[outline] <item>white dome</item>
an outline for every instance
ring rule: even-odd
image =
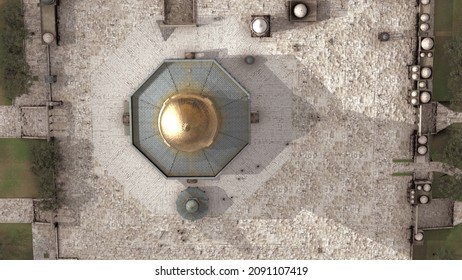
[[[428,54],[427,52],[427,57],[432,57],[433,55],[430,51]]]
[[[418,137],[418,143],[422,145],[426,144],[428,141],[428,140],[427,136],[421,135],[423,136]]]
[[[429,24],[425,23],[424,23],[420,25],[420,29],[423,31],[428,31],[430,28]]]
[[[420,19],[421,21],[426,22],[430,19],[430,18],[429,14],[425,13],[423,13],[422,15],[421,13]]]
[[[412,66],[411,70],[413,71],[411,72],[418,72],[419,68],[418,66]]]
[[[426,5],[430,3],[430,0],[421,0],[421,2],[420,0],[421,4]]]
[[[55,38],[55,36],[51,33],[47,33],[49,32],[45,33],[44,33],[42,37],[43,41],[47,44],[49,44],[53,42]]]
[[[417,150],[418,154],[423,155],[425,155],[426,154],[428,149],[427,148],[426,146],[419,146]]]
[[[419,200],[421,204],[425,204],[428,203],[429,199],[428,196],[422,195],[424,196],[420,196],[419,199]]]
[[[431,94],[429,92],[425,91],[421,93],[420,97],[420,101],[425,104],[426,103],[430,102],[431,98]]]
[[[416,241],[422,241],[424,237],[423,233],[421,232],[419,232],[415,234],[414,237]]]
[[[417,97],[418,95],[418,91],[414,90],[415,91],[411,91],[411,97]]]
[[[306,16],[308,13],[308,9],[306,5],[301,3],[294,6],[293,11],[294,15],[298,18],[302,18]]]
[[[426,86],[426,82],[425,81],[421,81],[420,83],[419,81],[419,87],[421,88],[425,88]]]
[[[431,77],[432,73],[432,72],[431,68],[427,67],[423,67],[421,70],[421,77],[425,79],[427,79]]]
[[[264,19],[260,18],[256,18],[252,23],[252,30],[256,33],[261,34],[266,32],[268,28],[268,24],[267,23]]]
[[[425,57],[425,53],[421,52],[420,55],[421,57]]]
[[[422,190],[422,186],[420,185],[418,185],[417,188],[417,190],[420,190],[418,191]]]
[[[429,192],[431,189],[431,185],[430,184],[426,184],[423,186],[423,190],[427,192]]]
[[[412,98],[411,101],[412,106],[413,105],[417,105],[418,103],[418,102],[417,98]]]
[[[429,50],[433,49],[434,43],[433,39],[431,38],[425,38],[421,41],[421,45],[422,49],[427,50]]]
[[[414,80],[418,80],[419,79],[419,75],[417,73],[413,73],[411,76],[412,79]]]

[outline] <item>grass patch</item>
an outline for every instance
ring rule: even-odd
[[[446,163],[456,167],[462,169],[462,123],[456,123],[443,130],[437,134],[432,136],[430,143],[430,157],[432,161],[436,161]]]
[[[443,102],[452,100],[452,93],[449,88],[448,82],[449,74],[450,76],[449,58],[445,49],[446,43],[452,40],[452,36],[435,36],[435,44],[433,72],[433,91],[432,100]],[[437,1],[440,2],[445,2],[443,1]]]
[[[435,15],[434,22],[435,26],[434,27],[436,32],[441,31],[452,31],[453,23],[453,8],[454,4],[453,0],[444,0],[442,1],[438,0],[436,1],[435,2]],[[455,1],[458,2],[457,0]]]
[[[32,173],[31,168],[32,152],[33,146],[46,144],[46,141],[19,139],[0,139],[0,198],[36,198],[38,195],[38,178]]]
[[[421,246],[414,246],[414,252],[413,259],[420,260],[445,259],[462,259],[462,225],[459,225],[453,229],[437,230],[425,231],[424,244]]]
[[[457,68],[459,63],[457,61],[461,59],[456,51],[450,54],[448,48],[450,42],[456,39],[459,34],[462,34],[462,0],[444,0],[444,1],[435,1],[435,43],[433,73],[433,100],[442,102],[447,101],[453,101],[454,97],[459,94],[459,78],[453,74],[458,71]],[[460,47],[457,43],[454,49],[459,49]]]
[[[12,101],[15,97],[25,93],[30,83],[29,68],[25,58],[24,40],[27,36],[27,31],[25,27],[22,13],[21,0],[1,0],[0,3],[0,105],[11,105]]]
[[[395,163],[412,163],[415,161],[412,159],[392,159],[392,162]]]
[[[413,176],[414,173],[412,172],[395,172],[390,175],[392,176]]]
[[[0,224],[0,260],[33,260],[32,232],[32,224]]]
[[[449,198],[458,201],[462,201],[462,180],[456,177],[450,176],[444,173],[434,172],[433,175],[432,190],[432,194],[433,198]]]

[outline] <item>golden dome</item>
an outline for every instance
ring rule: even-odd
[[[210,146],[213,143],[218,130],[218,118],[216,110],[211,100],[206,97],[200,95],[187,93],[180,93],[169,98],[164,102],[158,118],[158,124],[161,135],[165,143],[169,146],[178,150],[186,152],[194,152]]]

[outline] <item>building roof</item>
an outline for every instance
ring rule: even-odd
[[[214,177],[249,143],[250,131],[250,103],[249,94],[214,60],[166,60],[131,97],[132,137],[133,144],[167,177]]]

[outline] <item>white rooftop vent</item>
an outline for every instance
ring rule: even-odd
[[[422,145],[423,145],[427,144],[428,140],[427,136],[421,135],[423,136],[419,136],[418,139],[418,143]]]
[[[422,204],[427,204],[429,201],[429,197],[425,195],[423,195],[419,197],[419,202]]]
[[[420,101],[425,104],[429,102],[430,102],[431,98],[431,94],[429,92],[425,91],[421,93],[420,97]]]
[[[421,41],[421,45],[422,49],[427,50],[429,50],[433,49],[434,43],[433,39],[431,38],[425,38]]]
[[[417,150],[418,154],[423,155],[425,155],[426,154],[428,150],[426,146],[419,146]]]
[[[421,70],[421,77],[425,79],[427,79],[431,77],[432,73],[432,72],[431,68],[427,67],[423,67]]]
[[[266,32],[268,28],[268,25],[266,21],[262,18],[256,18],[252,23],[252,29],[254,32],[258,34],[262,34]]]
[[[43,41],[47,44],[51,44],[54,41],[55,37],[52,33],[46,32],[48,33],[44,33],[42,37]]]
[[[296,5],[295,5],[293,9],[293,14],[298,18],[304,18],[308,13],[308,8],[305,4],[301,3]]]
[[[420,26],[420,30],[424,31],[428,31],[430,28],[429,24],[425,23],[422,23]]]
[[[425,13],[423,13],[422,15],[421,13],[420,20],[423,22],[427,22],[430,18],[429,14]]]

